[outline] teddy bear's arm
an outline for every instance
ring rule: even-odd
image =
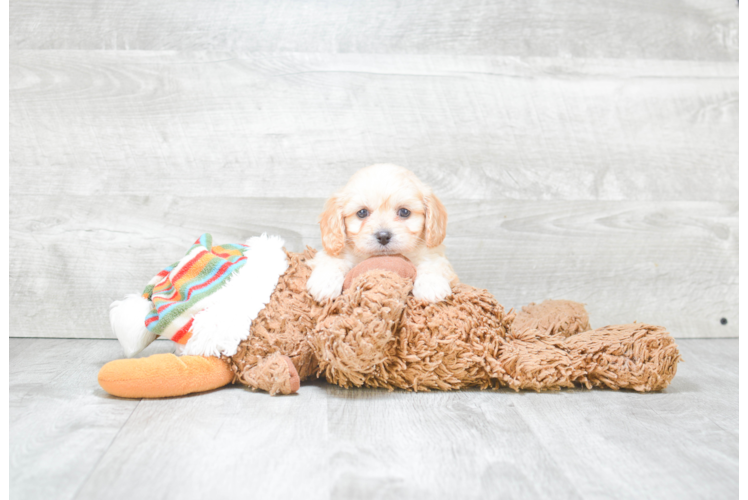
[[[354,279],[350,288],[326,307],[309,341],[319,362],[319,371],[324,374],[329,382],[345,387],[365,385],[368,378],[375,373],[382,375],[382,364],[391,358],[396,342],[395,333],[400,324],[408,295],[412,288],[412,280],[384,270],[372,270]]]

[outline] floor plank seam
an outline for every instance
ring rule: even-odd
[[[531,432],[537,442],[545,453],[554,464],[556,464],[556,469],[563,477],[567,482],[572,491],[577,494],[577,498],[583,499],[587,497],[578,489],[574,481],[561,466],[561,461],[556,456],[543,442],[543,437],[537,432],[535,428],[526,417],[523,413],[520,400],[520,404],[514,405],[517,413]]]
[[[89,481],[94,472],[111,448],[113,444],[117,439],[124,428],[143,400],[140,399],[130,414],[107,446],[89,472],[76,490],[74,494],[71,498],[71,500],[75,500],[78,498],[81,491]]]

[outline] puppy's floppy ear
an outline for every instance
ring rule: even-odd
[[[424,198],[425,212],[425,237],[427,247],[432,248],[441,244],[445,238],[446,234],[447,220],[447,213],[446,209],[440,200],[432,193],[428,193]]]
[[[345,226],[339,197],[336,195],[328,199],[323,212],[320,216],[319,222],[321,231],[323,248],[328,255],[333,256],[337,256],[343,250],[345,243]]]

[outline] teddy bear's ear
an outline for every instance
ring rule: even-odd
[[[432,248],[441,244],[445,238],[447,225],[447,213],[446,209],[440,200],[432,193],[428,193],[424,198],[425,212],[426,217],[425,224],[425,237],[427,247]]]
[[[342,212],[341,202],[339,196],[335,195],[328,199],[325,205],[325,209],[321,215],[319,221],[321,231],[323,248],[328,255],[333,256],[338,256],[343,249],[345,244],[345,224]]]

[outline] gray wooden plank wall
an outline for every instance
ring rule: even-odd
[[[211,232],[218,242],[238,241],[264,231],[283,234],[291,250],[320,245],[316,218],[325,198],[359,168],[375,162],[394,162],[412,169],[437,192],[450,211],[448,254],[463,282],[490,289],[508,308],[547,298],[569,298],[587,303],[594,326],[635,320],[663,324],[679,337],[717,337],[738,335],[738,8],[734,1],[509,2],[387,1],[350,2],[234,1],[225,2],[37,1],[10,1],[10,241],[11,336],[110,338],[106,305],[125,294],[139,291],[154,273],[183,254],[200,232]]]
[[[748,67],[748,6],[743,2],[738,10],[738,32],[740,36],[738,42],[737,59],[740,65],[740,72],[741,88],[738,94],[739,132],[740,136],[738,185],[740,190],[740,241],[739,245],[740,263],[740,325],[740,376],[741,406],[742,411],[748,411],[748,144],[746,140],[748,129]],[[744,438],[744,444],[740,447],[746,451],[745,484],[748,493],[748,439]]]

